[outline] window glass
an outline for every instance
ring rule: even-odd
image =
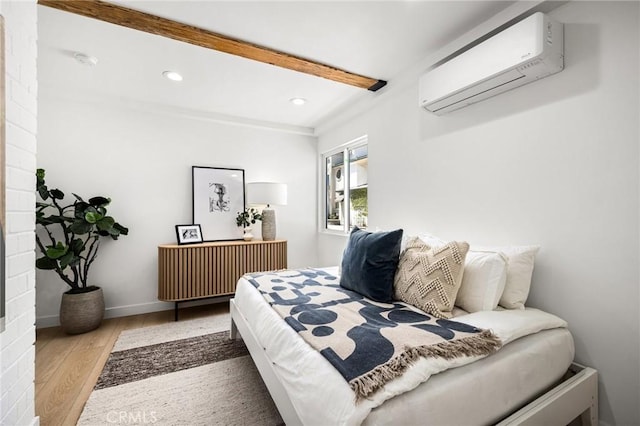
[[[361,138],[352,143],[323,155],[324,171],[324,197],[323,226],[325,230],[347,232],[354,226],[361,228],[367,228],[368,212],[368,149],[365,138]]]
[[[367,179],[368,163],[368,147],[365,145],[349,150],[349,157],[350,161],[349,165],[350,173],[349,185],[350,189],[349,195],[350,201],[350,227],[357,226],[362,229],[367,227],[367,216],[368,212],[367,208],[368,204],[367,201],[368,183]]]
[[[344,230],[345,209],[344,194],[345,185],[344,168],[344,155],[342,151],[326,158],[327,181],[326,220],[326,229],[339,230]]]

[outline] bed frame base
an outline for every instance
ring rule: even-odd
[[[582,425],[598,426],[598,413],[597,370],[574,363],[568,368],[570,377],[541,396],[497,424],[499,426],[528,425],[569,425],[575,419],[579,417]],[[246,320],[235,304],[234,298],[230,300],[231,326],[230,339],[238,339],[238,331],[246,345],[259,372],[275,403],[282,418],[287,426],[303,425],[280,380],[279,375],[267,353],[249,327]]]
[[[274,367],[274,364],[248,325],[246,320],[240,311],[236,307],[234,299],[230,299],[230,304],[231,322],[230,337],[233,341],[238,338],[238,331],[242,338],[283,420],[287,426],[294,426],[303,425],[284,387],[282,386],[279,374]]]
[[[573,424],[572,421],[579,417],[581,425],[598,426],[598,389],[597,370],[574,363],[569,368],[568,374],[570,377],[521,409],[511,415],[498,424],[498,426],[523,425],[566,425]]]

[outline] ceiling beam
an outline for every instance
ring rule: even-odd
[[[38,0],[38,4],[45,6],[149,33],[173,39],[206,48],[215,50],[308,74],[372,91],[376,91],[385,86],[386,81],[360,75],[296,56],[229,37],[203,29],[121,6],[97,0]]]

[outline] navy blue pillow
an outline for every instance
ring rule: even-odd
[[[354,227],[350,235],[348,243],[343,255],[340,285],[345,288],[359,293],[366,297],[379,302],[391,302],[393,298],[393,290],[394,278],[398,265],[403,229],[387,232],[367,232]]]

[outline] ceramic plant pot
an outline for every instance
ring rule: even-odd
[[[105,308],[103,290],[97,286],[95,290],[83,293],[63,293],[60,308],[60,319],[61,327],[66,334],[79,334],[91,331],[99,327],[104,316]]]
[[[254,237],[252,233],[252,228],[250,227],[246,227],[244,228],[244,232],[243,239],[246,241],[251,241]]]

